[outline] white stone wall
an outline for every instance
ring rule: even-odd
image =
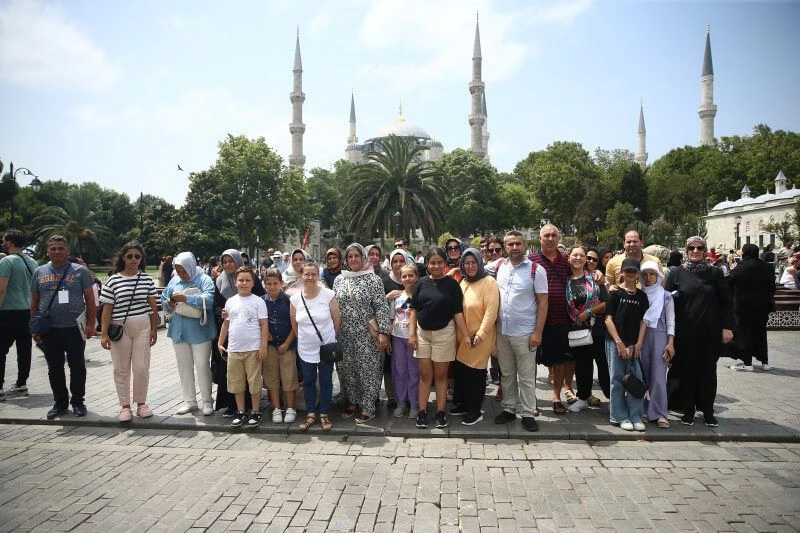
[[[781,200],[775,200],[762,204],[730,208],[717,212],[712,210],[706,217],[707,239],[709,247],[715,247],[726,251],[735,247],[735,218],[738,214],[742,219],[739,227],[740,247],[748,242],[761,246],[771,243],[771,235],[761,228],[761,225],[783,221],[793,213],[793,201]],[[780,247],[783,243],[776,234],[774,241],[775,247]]]

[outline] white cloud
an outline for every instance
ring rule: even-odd
[[[143,108],[139,106],[128,107],[119,109],[109,109],[105,106],[95,103],[89,103],[76,106],[69,110],[68,114],[75,122],[77,126],[81,129],[89,131],[93,131],[113,128],[123,124],[127,127],[142,127],[145,123],[145,113]]]
[[[14,0],[0,4],[0,77],[15,84],[38,88],[52,86],[63,88],[101,90],[111,87],[118,77],[117,70],[109,61],[104,51],[96,46],[90,39],[70,23],[59,5],[37,1]]]

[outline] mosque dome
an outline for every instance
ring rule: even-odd
[[[393,123],[383,129],[375,139],[388,137],[392,135],[400,137],[406,137],[425,140],[430,140],[433,138],[424,129],[408,122],[406,120],[401,106],[398,114]]]
[[[722,210],[727,208],[736,206],[737,204],[734,202],[726,198],[726,200],[719,203],[715,205],[712,209],[713,210]]]
[[[778,199],[789,199],[797,197],[800,197],[800,189],[797,189],[795,184],[792,189],[788,189],[774,196]]]

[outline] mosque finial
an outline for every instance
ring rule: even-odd
[[[296,35],[299,39],[299,25],[297,25],[296,28]]]
[[[710,33],[711,26],[709,21],[707,24],[707,33]]]

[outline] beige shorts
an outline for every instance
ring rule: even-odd
[[[258,359],[258,351],[238,352],[229,352],[227,364],[227,388],[230,393],[234,394],[246,392],[249,385],[250,394],[260,392],[262,385],[262,363]]]
[[[268,345],[268,354],[266,359],[262,364],[262,371],[265,387],[269,390],[274,391],[281,390],[286,392],[290,392],[298,390],[298,381],[296,359],[296,351],[292,349],[288,349],[284,354],[279,354],[277,348],[272,345]]]
[[[417,327],[417,333],[418,347],[414,354],[415,357],[421,359],[430,359],[434,362],[451,362],[455,360],[457,348],[457,342],[455,325],[452,319],[442,330],[427,330]]]

